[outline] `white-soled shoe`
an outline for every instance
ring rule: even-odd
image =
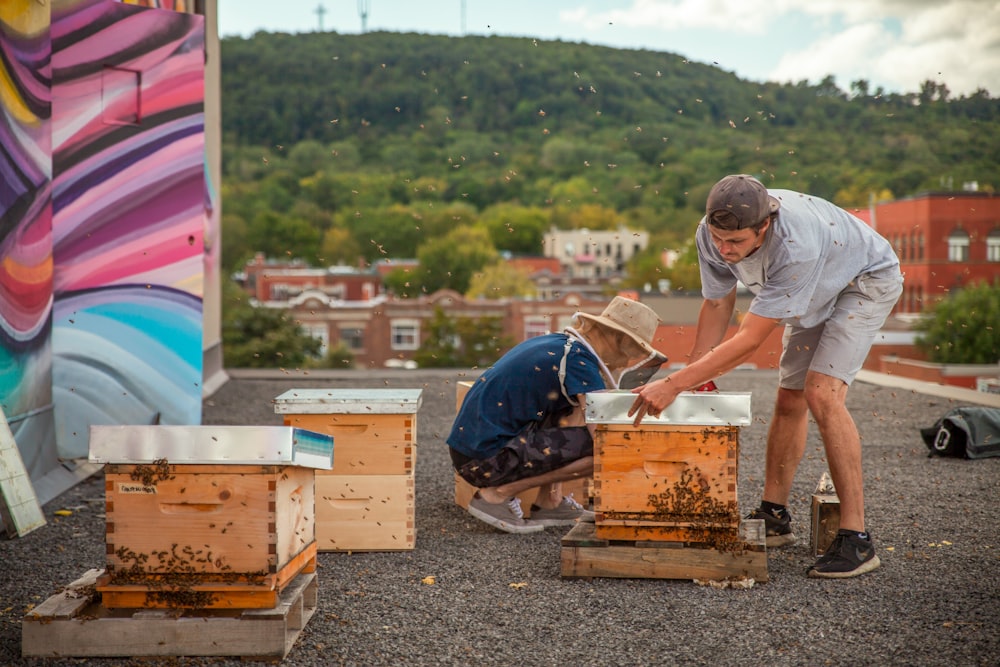
[[[520,500],[516,497],[512,497],[501,503],[497,504],[488,503],[477,494],[470,500],[468,511],[471,515],[503,531],[516,534],[535,533],[544,530],[545,525],[534,521],[525,520],[520,505]]]
[[[547,527],[573,525],[579,522],[595,522],[595,516],[594,512],[587,510],[571,496],[565,496],[557,507],[549,509],[533,505],[531,509],[531,521]]]

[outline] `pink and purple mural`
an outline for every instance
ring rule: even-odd
[[[107,0],[85,0],[61,4],[52,14],[53,254],[54,265],[53,390],[60,455],[71,457],[87,455],[90,424],[201,423],[203,243],[205,225],[204,66],[204,19],[197,15],[136,7]]]
[[[51,364],[52,264],[50,45],[48,7],[32,2],[1,2],[0,7],[0,169],[0,406],[18,442],[32,443],[32,447],[20,447],[28,474],[36,479],[44,476],[55,457]]]
[[[216,211],[206,181],[205,113],[205,18],[190,12],[189,2],[120,2],[113,0],[63,0],[56,4],[25,0],[1,0],[0,5],[0,347],[0,402],[35,485],[62,461],[87,457],[91,424],[198,424],[201,420],[205,243]]]

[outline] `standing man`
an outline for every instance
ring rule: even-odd
[[[841,502],[840,531],[828,550],[807,570],[810,577],[847,578],[870,572],[881,564],[865,527],[861,447],[858,430],[846,406],[847,389],[861,368],[876,336],[903,290],[899,262],[890,244],[861,220],[821,198],[787,190],[767,190],[759,180],[747,175],[727,175],[710,192],[696,238],[704,298],[689,365],[665,378],[634,390],[638,394],[630,412],[637,425],[646,414],[657,415],[681,393],[714,379],[745,362],[779,324],[785,326],[775,409],[767,439],[765,479],[762,503],[748,518],[765,520],[768,547],[794,543],[787,505],[794,476],[805,449],[808,411],[817,423],[833,481]],[[734,307],[738,280],[755,295],[736,333],[723,342]]]
[[[654,311],[640,302],[616,296],[600,315],[575,313],[573,325],[564,331],[531,338],[513,347],[479,377],[464,399],[447,440],[456,472],[478,490],[468,505],[469,514],[507,533],[539,532],[547,526],[571,525],[578,521],[593,521],[595,516],[570,497],[562,496],[561,482],[593,475],[593,427],[585,422],[585,393],[608,388],[631,388],[651,377],[667,358],[652,346],[659,319]],[[538,490],[529,521],[524,519],[517,494],[533,489]]]

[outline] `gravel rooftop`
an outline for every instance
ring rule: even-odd
[[[453,503],[453,479],[445,439],[454,415],[456,382],[475,377],[475,370],[237,373],[204,403],[203,424],[281,425],[271,400],[292,388],[422,388],[418,425],[416,476],[416,549],[402,552],[319,553],[319,606],[282,665],[297,666],[346,665],[620,666],[625,665],[1000,665],[1000,635],[995,628],[1000,612],[1000,458],[977,460],[930,458],[918,432],[958,403],[935,395],[858,381],[848,394],[848,403],[862,435],[868,523],[883,567],[857,579],[836,581],[807,579],[810,498],[827,464],[813,423],[790,505],[800,542],[768,554],[769,581],[746,589],[723,589],[682,581],[639,579],[565,579],[560,576],[560,540],[568,528],[551,528],[540,534],[518,536],[502,533],[473,518]],[[0,538],[0,665],[247,665],[239,658],[101,659],[21,658],[21,617],[88,570],[104,566],[104,475],[98,472],[44,506],[47,525],[18,539]],[[722,391],[752,391],[753,423],[740,431],[739,502],[741,513],[755,507],[761,493],[765,440],[777,379],[773,371],[738,371],[719,381]]]

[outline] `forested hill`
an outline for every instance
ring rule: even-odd
[[[687,61],[674,53],[614,49],[575,43],[499,37],[452,37],[381,32],[361,35],[257,33],[254,37],[222,40],[222,80],[225,198],[231,224],[246,226],[250,244],[255,242],[251,228],[264,209],[298,215],[309,227],[351,234],[368,260],[383,254],[412,257],[414,238],[375,238],[371,229],[356,229],[369,212],[405,209],[426,201],[465,207],[467,222],[504,204],[542,212],[545,224],[601,224],[599,220],[568,220],[561,205],[613,211],[618,219],[668,237],[686,235],[712,183],[726,173],[749,171],[770,185],[808,191],[846,206],[866,206],[870,196],[899,197],[978,181],[980,189],[1000,187],[1000,102],[984,90],[963,98],[950,96],[946,82],[926,82],[918,92],[888,95],[859,80],[847,91],[838,90],[829,76],[820,85],[748,82],[714,66]],[[509,245],[536,243],[536,237],[515,241],[509,233]],[[247,252],[247,248],[229,248],[231,258]],[[303,213],[303,201],[317,209]]]

